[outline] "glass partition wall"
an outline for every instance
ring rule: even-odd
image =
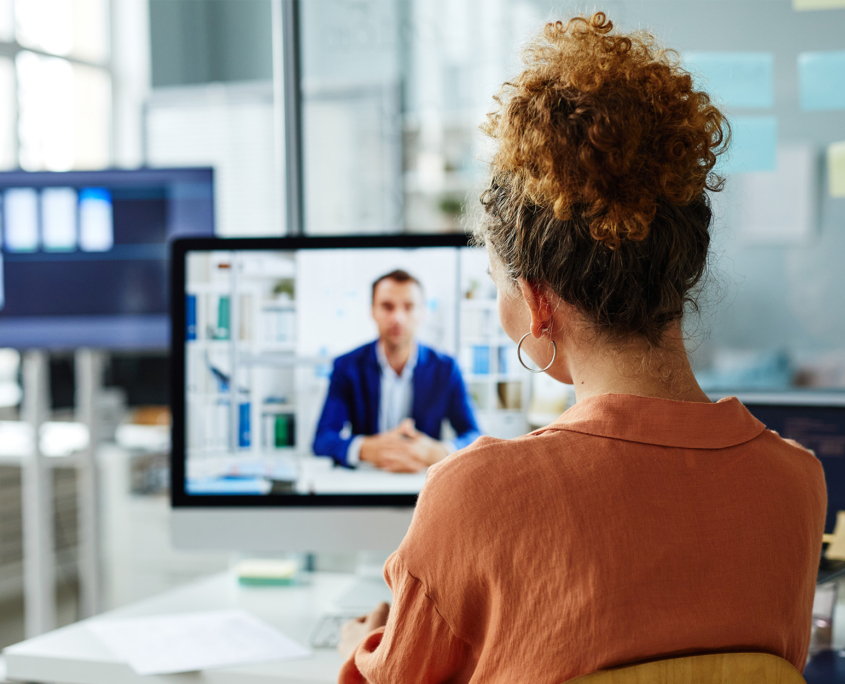
[[[703,386],[710,391],[781,390],[796,387],[845,388],[845,270],[840,265],[845,249],[845,198],[832,196],[834,160],[827,161],[828,146],[845,140],[845,109],[824,92],[837,92],[837,58],[845,63],[841,37],[845,31],[845,10],[799,11],[790,0],[713,2],[709,0],[611,0],[600,7],[622,28],[648,28],[680,54],[699,83],[724,107],[734,126],[734,147],[722,167],[728,179],[725,191],[714,198],[713,250],[710,271],[700,299],[701,312],[687,316],[688,344]],[[461,231],[466,208],[476,202],[485,178],[485,139],[478,129],[500,85],[519,70],[521,46],[546,22],[584,9],[578,3],[537,0],[303,0],[299,4],[304,222],[306,234]],[[814,101],[806,92],[818,78],[829,86]]]
[[[460,220],[469,194],[474,192],[485,170],[479,160],[484,140],[477,130],[493,94],[515,64],[515,50],[530,28],[539,27],[544,15],[522,4],[495,0],[489,2],[422,0],[309,1],[300,2],[301,79],[305,226],[308,234],[391,232],[449,232],[462,230]]]

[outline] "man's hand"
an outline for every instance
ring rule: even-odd
[[[442,459],[449,454],[444,444],[415,429],[413,419],[407,418],[394,430],[365,438],[362,443],[359,458],[387,471],[409,473],[418,472]]]
[[[368,462],[379,468],[392,472],[401,473],[414,473],[423,470],[427,465],[420,450],[416,448],[412,440],[403,436],[400,432],[401,427],[381,434],[366,437],[362,442],[360,452],[361,461]]]
[[[448,450],[444,444],[415,429],[414,422],[411,418],[403,420],[397,429],[403,436],[411,441],[414,453],[428,466],[432,465],[440,461],[448,455]]]
[[[341,626],[340,634],[341,638],[337,649],[344,658],[348,659],[352,654],[357,646],[368,634],[382,626],[386,625],[390,608],[387,603],[381,603],[376,609],[367,615],[350,620]]]

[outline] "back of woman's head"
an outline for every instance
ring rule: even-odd
[[[481,197],[486,216],[479,229],[480,236],[503,265],[509,276],[547,287],[582,314],[599,331],[617,338],[637,334],[658,345],[669,324],[681,318],[706,267],[711,212],[706,190],[721,190],[722,180],[712,172],[718,155],[724,150],[729,134],[727,122],[705,93],[694,90],[691,76],[679,66],[676,53],[661,49],[649,33],[619,34],[602,12],[548,25],[525,52],[525,70],[514,80],[505,84],[483,130],[497,141],[490,186]]]

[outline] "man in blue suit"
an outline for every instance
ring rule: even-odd
[[[455,359],[416,342],[415,337],[423,312],[423,293],[419,281],[405,271],[396,270],[376,280],[372,290],[372,313],[379,330],[379,339],[335,359],[328,393],[316,431],[313,446],[314,454],[332,457],[338,465],[353,468],[364,462],[391,472],[417,472],[474,441],[480,434],[460,371]],[[450,443],[440,441],[441,425],[444,418],[449,419],[457,437]]]

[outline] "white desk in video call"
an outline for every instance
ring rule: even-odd
[[[181,684],[188,682],[215,684],[317,684],[336,682],[342,659],[335,649],[314,649],[311,658],[210,670],[187,674],[150,676],[140,676],[102,644],[87,626],[95,617],[6,648],[7,678],[19,681],[56,684]],[[357,580],[354,574],[338,573],[305,573],[301,585],[286,587],[241,587],[232,573],[221,573],[158,596],[105,614],[101,617],[135,617],[218,609],[241,608],[275,626],[288,636],[310,648],[310,638],[322,615],[336,610],[335,600],[344,595]]]
[[[303,495],[314,494],[381,494],[418,495],[425,482],[427,471],[416,473],[393,473],[379,470],[368,464],[361,464],[357,469],[350,469],[334,466],[332,460],[326,457],[312,457],[295,460],[289,459],[267,459],[268,463],[274,461],[283,464],[296,479],[295,486],[296,492]],[[193,474],[208,477],[221,477],[229,474],[240,464],[228,454],[221,458],[205,460],[192,468]],[[265,493],[269,493],[272,483],[267,479]],[[244,458],[245,463],[255,463]]]
[[[354,471],[344,468],[327,468],[323,467],[305,476],[311,478],[309,482],[309,489],[316,494],[340,494],[344,493],[359,494],[407,494],[418,495],[424,484],[427,473],[391,473],[378,470],[368,467],[360,467]]]

